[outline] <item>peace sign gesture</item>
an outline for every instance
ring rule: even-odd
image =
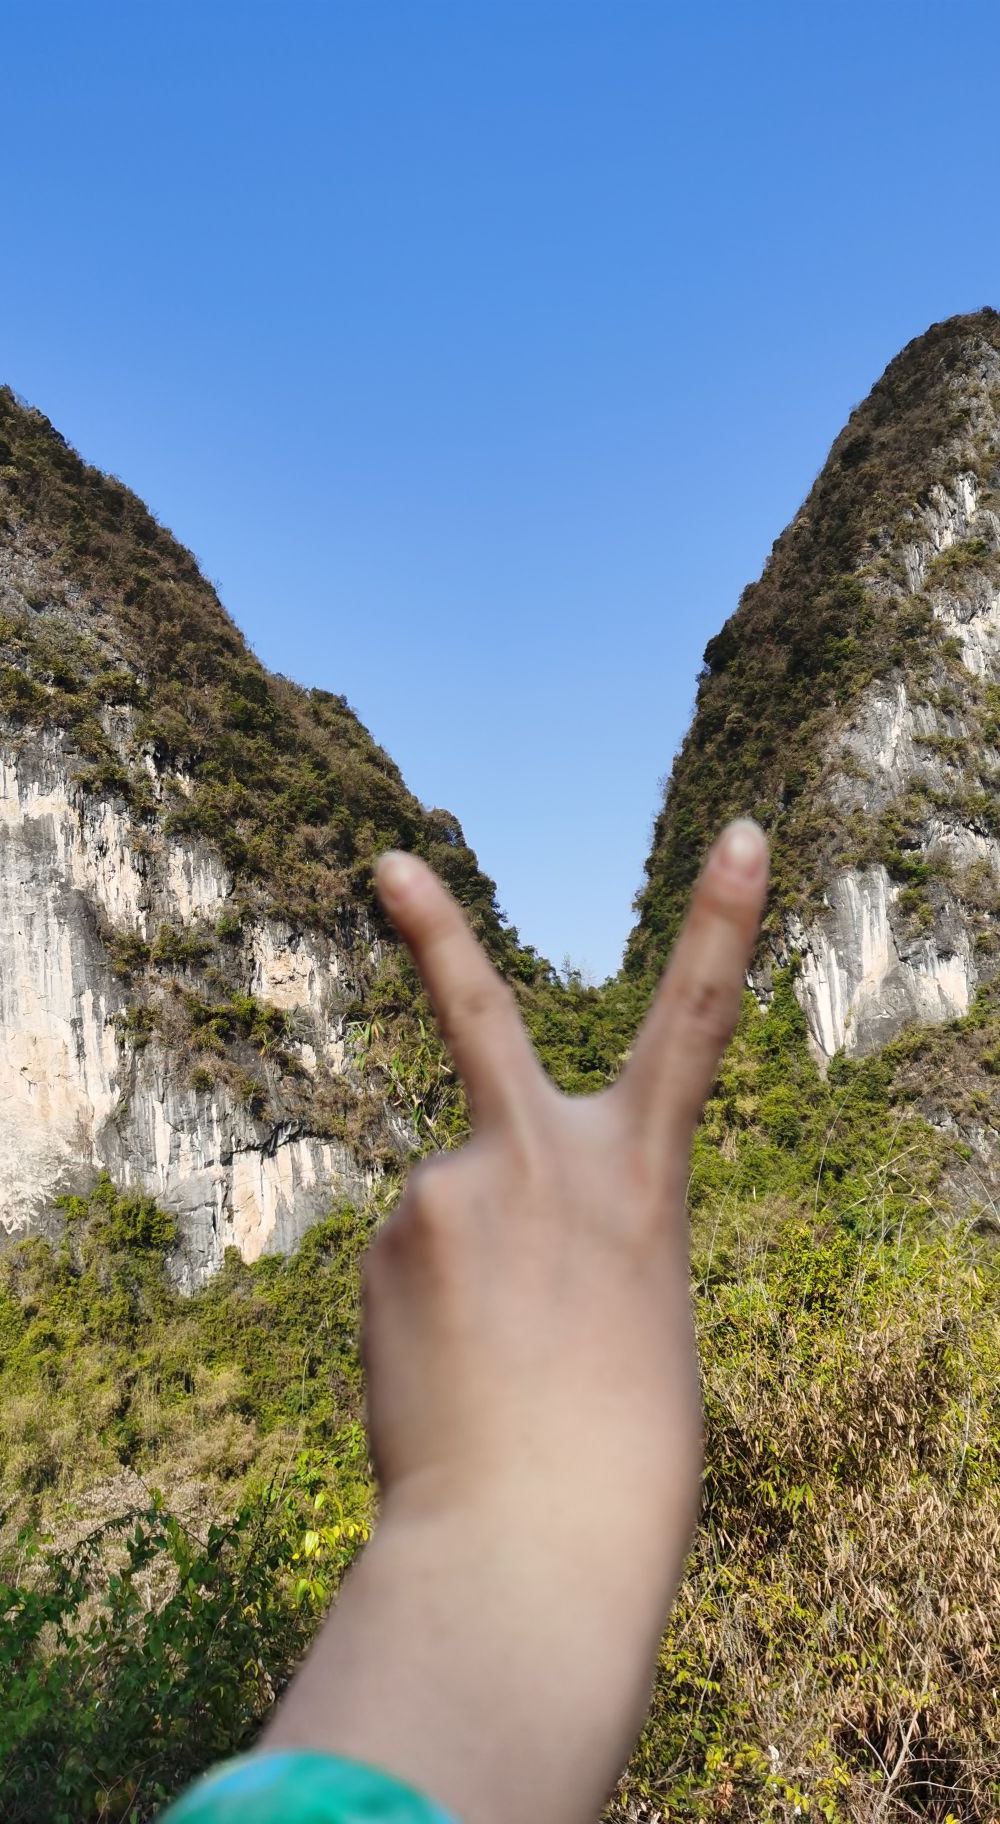
[[[463,1149],[418,1165],[368,1257],[364,1334],[371,1439],[384,1499],[382,1522],[270,1736],[330,1748],[381,1764],[424,1787],[466,1824],[583,1824],[594,1817],[627,1756],[645,1711],[659,1636],[679,1577],[696,1509],[700,1464],[700,1399],[689,1301],[685,1196],[691,1138],[737,1013],[766,892],[767,848],[756,824],[730,825],[708,858],[672,958],[620,1080],[594,1098],[565,1098],[543,1074],[508,989],[483,954],[459,908],[429,869],[408,854],[383,857],[377,883],[384,904],[411,951],[468,1094],[475,1131]]]

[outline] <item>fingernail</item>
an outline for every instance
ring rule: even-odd
[[[376,864],[375,877],[379,892],[385,898],[399,901],[406,895],[418,877],[420,865],[408,854],[401,851],[388,851],[381,856]]]
[[[748,880],[759,876],[765,865],[767,850],[766,840],[760,827],[752,819],[740,819],[731,823],[723,835],[720,847],[720,858],[731,872]]]

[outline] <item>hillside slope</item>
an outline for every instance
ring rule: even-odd
[[[695,715],[667,786],[624,965],[629,979],[646,983],[665,957],[704,843],[726,816],[751,809],[768,829],[774,853],[774,894],[752,981],[762,1003],[769,999],[775,968],[792,963],[814,1055],[824,1069],[835,1055],[864,1056],[896,1041],[896,1091],[956,1140],[960,1150],[949,1179],[964,1203],[993,1209],[1000,1200],[1000,1153],[994,1107],[1000,1031],[994,988],[1000,968],[1000,314],[987,310],[935,325],[901,352],[841,433],[802,508],[775,544],[760,580],[747,588],[734,615],[706,649]]]
[[[372,857],[387,845],[421,852],[456,891],[498,963],[528,981],[541,969],[508,928],[454,817],[422,807],[343,699],[268,674],[255,658],[191,558],[125,487],[84,464],[42,415],[0,391],[0,1214],[9,1233],[48,1223],[57,1196],[87,1189],[100,1169],[153,1193],[181,1218],[180,1278],[190,1285],[218,1266],[229,1243],[248,1257],[291,1246],[337,1195],[364,1197],[383,1163],[404,1156],[410,1143],[404,1098],[359,1072],[358,1041],[378,1008],[382,1030],[401,1009],[392,951],[370,894]]]
[[[801,954],[800,992],[818,1055],[872,1050],[913,1020],[935,1022],[963,1014],[1000,965],[996,920],[1000,891],[1000,314],[987,310],[936,325],[901,352],[841,433],[807,499],[729,621],[707,646],[695,717],[674,767],[656,828],[625,966],[638,975],[663,961],[707,836],[730,814],[751,809],[768,828],[774,848],[775,896],[758,981],[766,988],[767,960]]]

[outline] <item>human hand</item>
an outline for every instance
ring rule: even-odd
[[[383,1492],[383,1517],[375,1539],[348,1581],[322,1650],[315,1653],[272,1728],[272,1740],[306,1742],[372,1760],[422,1786],[467,1824],[577,1824],[596,1814],[642,1723],[659,1639],[694,1523],[700,1467],[700,1397],[689,1299],[685,1194],[691,1138],[737,1013],[766,889],[766,846],[755,824],[732,825],[709,857],[665,977],[619,1082],[594,1098],[565,1098],[541,1072],[508,989],[492,969],[444,886],[413,856],[385,856],[377,876],[381,898],[413,954],[470,1099],[474,1136],[461,1150],[420,1164],[369,1254],[364,1335],[372,1448]]]

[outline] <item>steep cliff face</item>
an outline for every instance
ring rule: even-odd
[[[816,1043],[821,1053],[873,1049],[911,1022],[937,1022],[967,1013],[978,987],[996,974],[1000,899],[1000,691],[1000,527],[991,490],[968,471],[934,487],[930,502],[916,513],[901,556],[911,597],[930,605],[932,619],[922,652],[863,690],[825,756],[826,797],[834,815],[853,831],[869,826],[868,854],[881,845],[883,857],[833,873],[822,916],[802,924],[788,917],[786,940],[802,957],[801,990]],[[987,462],[999,442],[992,402],[977,424]]]
[[[187,1069],[154,1028],[130,1022],[130,984],[115,972],[113,945],[124,938],[152,944],[163,930],[189,938],[214,930],[233,903],[234,879],[207,845],[168,839],[129,816],[120,804],[87,794],[73,779],[73,758],[56,730],[17,735],[8,729],[0,757],[0,1206],[7,1233],[40,1226],[60,1194],[82,1189],[96,1170],[107,1169],[121,1185],[139,1184],[184,1218],[183,1278],[193,1284],[220,1264],[226,1247],[234,1244],[248,1261],[269,1249],[288,1249],[337,1196],[356,1198],[371,1186],[373,1168],[342,1143],[307,1131],[308,1115],[282,1106],[281,1082],[268,1058],[259,1058],[260,1087],[270,1090],[266,1111],[200,1066]],[[325,937],[264,919],[247,921],[230,956],[229,980],[249,998],[281,1013],[288,1022],[285,1069],[294,1065],[306,1086],[349,1069],[345,1012],[360,996],[356,954]],[[364,913],[354,915],[357,942],[374,961],[374,940]]]
[[[122,486],[86,467],[43,419],[0,390],[0,1221],[9,1236],[53,1225],[60,1195],[86,1190],[103,1168],[121,1185],[140,1185],[181,1218],[177,1276],[191,1286],[213,1271],[231,1244],[247,1259],[288,1248],[339,1199],[364,1197],[385,1164],[405,1157],[413,1139],[386,1078],[362,1070],[355,1036],[370,1013],[394,945],[379,923],[369,887],[372,855],[391,842],[423,852],[452,883],[499,962],[535,967],[497,913],[493,891],[448,813],[424,811],[341,698],[302,691],[260,668],[189,557]]]
[[[1000,962],[1000,320],[991,310],[936,326],[899,356],[843,432],[799,515],[777,543],[762,577],[708,650],[694,722],[666,791],[626,966],[638,974],[662,960],[702,843],[724,816],[749,808],[769,827],[775,854],[776,904],[753,975],[759,994],[767,997],[773,965],[799,959],[797,986],[817,1056],[871,1052],[912,1023],[938,1023],[965,1014]]]

